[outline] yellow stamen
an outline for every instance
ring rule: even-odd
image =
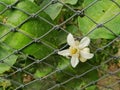
[[[76,48],[70,47],[70,52],[71,56],[72,54],[76,54],[77,50]]]

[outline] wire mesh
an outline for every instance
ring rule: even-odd
[[[94,0],[85,7],[79,10],[80,9],[75,9],[70,5],[65,3],[61,0],[52,0],[50,1],[45,5],[41,8],[37,10],[29,11],[26,9],[19,6],[20,3],[26,1],[24,0],[13,0],[15,2],[11,4],[12,0],[5,0],[0,0],[0,7],[2,7],[0,10],[0,23],[0,27],[1,31],[0,36],[0,45],[1,51],[2,51],[8,54],[0,53],[4,56],[0,58],[0,68],[2,69],[5,67],[10,67],[5,72],[1,74],[0,78],[1,84],[0,86],[5,88],[5,90],[34,90],[32,89],[41,90],[92,90],[94,89],[87,89],[88,87],[95,86],[97,87],[95,90],[120,90],[120,65],[119,65],[120,55],[117,55],[113,52],[116,52],[113,46],[115,46],[119,47],[118,43],[119,45],[120,36],[114,32],[113,31],[110,26],[106,26],[106,24],[110,22],[120,15],[120,11],[116,13],[111,17],[104,22],[100,23],[99,23],[92,18],[84,12],[98,3],[103,0]],[[88,61],[84,64],[83,62],[80,67],[79,65],[78,68],[79,68],[85,65],[90,67],[80,71],[83,73],[75,73],[77,69],[73,69],[74,73],[70,72],[66,69],[71,67],[70,63],[67,63],[63,68],[59,67],[56,67],[57,63],[61,62],[59,58],[55,61],[51,59],[56,58],[58,58],[55,56],[60,49],[61,50],[69,46],[66,44],[64,44],[60,47],[55,48],[50,44],[44,41],[44,38],[47,38],[50,33],[55,32],[64,32],[65,34],[66,35],[71,32],[67,30],[64,26],[69,23],[70,23],[70,21],[77,17],[81,17],[81,15],[82,15],[87,18],[90,22],[94,23],[94,28],[87,33],[87,34],[80,36],[75,36],[79,39],[80,39],[84,36],[88,36],[99,28],[103,28],[110,33],[116,38],[112,39],[91,39],[91,43],[90,47],[94,50],[91,51],[94,53],[95,57],[100,56],[99,59],[105,59],[98,64],[99,61],[94,64],[92,62]],[[66,19],[58,23],[54,23],[46,18],[45,19],[44,15],[38,15],[45,11],[45,9],[51,5],[57,4],[55,3],[58,3],[64,6],[68,10],[72,12],[72,14]],[[44,22],[43,25],[49,25],[49,30],[46,32],[39,35],[33,36],[32,33],[36,33],[36,29],[33,29],[29,34],[27,30],[22,30],[23,28],[21,27],[28,28],[24,25],[37,18],[41,21],[39,22]],[[26,53],[28,48],[32,46],[36,50],[41,50],[41,54],[42,52],[42,48],[37,46],[42,44],[42,47],[49,51],[48,52],[47,54],[42,56],[37,56],[41,58],[36,58],[30,53]],[[16,12],[20,12],[24,14],[25,16],[26,17],[20,20],[17,18],[23,18],[18,14],[12,16],[15,17],[12,21],[8,23],[9,19],[9,17],[1,17],[7,14],[8,16],[9,12],[12,13]],[[35,72],[38,65],[41,68],[43,68],[40,72],[40,73],[45,72],[44,67],[47,68],[51,69],[48,73],[42,76],[38,77],[35,76]],[[89,81],[87,77],[88,74],[96,71],[98,71],[98,79],[92,80]],[[113,4],[120,10],[120,3],[117,2],[117,0],[107,0],[109,1]],[[59,74],[60,75],[64,75],[65,79],[58,81],[56,81],[60,78],[55,76]],[[77,88],[74,88],[74,87],[70,85],[66,85],[70,83],[77,84]],[[16,41],[18,40],[21,35],[24,38],[20,38],[24,41]],[[82,83],[84,77],[85,78],[86,78],[87,83]],[[12,59],[14,59],[15,57],[16,59],[15,63],[12,64]],[[32,24],[30,24],[29,28],[32,28]],[[33,25],[38,23],[37,20]],[[79,83],[75,83],[78,79]],[[15,36],[15,39],[10,37]],[[18,21],[20,23],[18,23],[14,21]],[[120,31],[119,27],[117,31]],[[29,40],[27,41],[23,40],[25,39]],[[111,49],[111,52],[109,52],[109,49]],[[65,62],[70,62],[66,60],[65,60]],[[90,75],[92,76],[94,74],[93,73]],[[12,46],[13,42],[15,44]],[[50,39],[52,43],[53,43],[51,39]],[[15,46],[17,43],[17,47]],[[108,67],[104,66],[108,65]],[[8,2],[10,3],[5,3]],[[103,33],[98,33],[101,34]],[[9,62],[7,61],[10,60]]]

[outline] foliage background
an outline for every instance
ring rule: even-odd
[[[120,80],[120,60],[119,62],[120,50],[119,48],[120,44],[119,40],[120,30],[120,0],[0,0],[0,62],[0,73],[1,77],[0,78],[0,88],[4,90],[14,90],[12,89],[21,90],[45,90],[49,89],[60,90],[107,90],[109,89],[114,90],[120,90],[119,84]],[[67,48],[66,39],[68,33],[72,33],[79,41],[82,37],[87,36],[91,38],[91,42],[90,49],[91,47],[91,52],[95,54],[94,58],[84,63],[80,63],[76,68],[72,68],[70,64],[70,60],[57,54],[57,51]],[[113,86],[113,82],[115,83]]]

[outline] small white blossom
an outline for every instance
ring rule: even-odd
[[[87,47],[90,43],[90,39],[88,37],[84,37],[79,43],[79,41],[74,39],[73,35],[71,34],[72,33],[68,34],[67,38],[67,42],[70,47],[69,48],[58,52],[58,54],[63,56],[68,57],[70,56],[71,58],[71,63],[72,67],[76,67],[79,62],[79,59],[81,62],[85,62],[87,59],[91,59],[94,55],[95,54],[90,53],[90,49]]]

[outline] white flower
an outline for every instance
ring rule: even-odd
[[[67,38],[67,42],[70,47],[68,49],[64,50],[58,52],[58,54],[63,56],[68,57],[70,56],[71,58],[71,63],[72,67],[76,67],[79,62],[79,59],[81,62],[85,62],[87,59],[91,59],[94,55],[95,54],[90,53],[90,49],[87,47],[90,43],[90,39],[88,37],[84,37],[79,43],[79,41],[74,39],[73,35],[71,33],[69,34],[68,34]]]

